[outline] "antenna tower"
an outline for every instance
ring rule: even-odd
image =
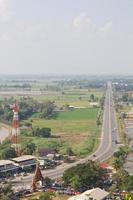
[[[19,108],[17,103],[16,100],[12,108],[13,110],[13,119],[12,126],[11,141],[12,146],[11,144],[11,146],[15,149],[17,156],[19,156],[21,151],[20,138],[20,133],[19,120],[18,111],[19,113]]]

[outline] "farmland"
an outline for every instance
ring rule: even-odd
[[[44,95],[35,97],[35,99],[36,99],[41,102],[45,100],[49,100],[54,101],[57,106],[61,106],[67,104],[72,105],[78,107],[88,107],[89,105],[90,94],[94,94],[95,98],[99,99],[100,98],[102,97],[103,92],[100,90],[94,90],[80,89],[75,91],[71,90],[67,90],[64,92],[63,93],[58,91],[59,92],[52,92],[44,93],[42,94]]]
[[[33,118],[32,121],[32,126],[34,127],[38,126],[39,127],[49,127],[51,128],[53,137],[51,138],[26,137],[26,141],[34,142],[38,148],[49,147],[54,148],[58,148],[59,152],[61,153],[65,153],[67,148],[67,147],[71,147],[75,154],[82,156],[83,156],[89,153],[94,150],[97,146],[99,142],[101,126],[98,127],[96,124],[96,120],[99,109],[100,108],[87,108],[85,109],[76,109],[72,111],[69,111],[61,112],[57,115],[56,119],[44,120],[46,119]]]
[[[1,102],[12,104],[14,100],[11,98],[15,93],[14,99],[18,99],[17,100],[20,106],[20,111],[19,115],[21,119],[21,124],[27,122],[31,124],[33,129],[37,127],[42,128],[50,128],[52,136],[48,138],[38,137],[28,133],[28,129],[26,134],[22,134],[22,147],[29,143],[35,143],[37,151],[40,148],[55,148],[61,153],[65,154],[68,147],[70,147],[76,155],[81,156],[85,156],[89,154],[96,149],[100,141],[101,125],[97,125],[97,118],[101,110],[99,102],[102,97],[104,93],[104,81],[98,81],[98,83],[96,79],[91,79],[79,77],[25,77],[20,77],[14,77],[12,80],[11,76],[8,80],[4,79],[1,80],[1,85],[0,92],[7,92],[5,97],[1,96]],[[45,101],[51,101],[55,106],[56,114],[49,118],[43,117],[41,115],[45,108]],[[5,112],[3,109],[5,122],[10,121],[7,123],[11,124],[12,116],[12,112],[9,107],[8,112]],[[43,110],[38,111],[38,104],[43,106]],[[9,101],[10,102],[3,100],[5,98],[10,98]],[[102,121],[102,111],[100,120]],[[21,92],[21,94],[17,94],[17,92]],[[3,116],[1,116],[1,120],[3,120]],[[31,98],[28,99],[28,94]],[[27,104],[24,103],[27,101]],[[93,107],[93,103],[95,104]]]

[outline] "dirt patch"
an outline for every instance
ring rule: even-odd
[[[82,144],[86,141],[88,137],[88,133],[76,134],[78,133],[72,134],[71,135],[67,133],[60,133],[55,135],[61,138],[59,139],[63,142],[67,142],[75,144]]]

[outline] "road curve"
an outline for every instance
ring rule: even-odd
[[[70,164],[65,164],[58,166],[54,169],[47,170],[42,172],[44,176],[47,176],[51,178],[56,178],[61,177],[65,170],[80,163],[84,163],[89,160],[99,161],[101,162],[106,160],[111,157],[118,147],[117,146],[116,141],[120,142],[119,141],[119,136],[117,127],[117,123],[115,109],[114,105],[113,96],[112,86],[111,82],[108,82],[107,84],[107,88],[105,98],[104,108],[103,121],[102,132],[101,137],[101,141],[100,145],[94,154],[78,161]],[[15,187],[21,187],[25,185],[25,187],[29,186],[31,182],[33,175],[32,173],[30,176],[26,177],[23,178],[23,180],[15,179],[15,181],[13,181],[15,185]]]

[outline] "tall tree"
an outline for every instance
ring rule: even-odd
[[[16,153],[14,148],[10,147],[5,148],[2,152],[1,157],[3,159],[7,159],[16,157]]]
[[[36,145],[34,143],[30,143],[26,145],[25,152],[26,153],[30,155],[32,155],[36,150]]]
[[[93,103],[95,99],[95,98],[94,94],[92,94],[90,95],[90,99]]]
[[[44,118],[48,118],[54,115],[54,111],[55,107],[54,102],[50,101],[45,101],[42,105],[41,117]]]

